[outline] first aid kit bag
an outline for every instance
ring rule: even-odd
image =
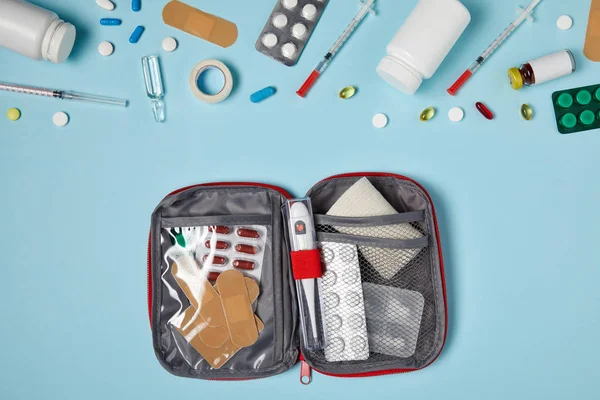
[[[314,185],[302,199],[296,200],[282,188],[260,183],[217,183],[196,185],[174,191],[163,199],[152,213],[148,252],[148,308],[155,354],[164,368],[177,376],[216,380],[264,378],[284,372],[300,361],[303,384],[310,380],[310,370],[341,377],[358,377],[407,372],[426,367],[437,358],[445,342],[447,327],[446,293],[441,247],[434,205],[423,187],[408,177],[385,173],[356,173],[330,177]]]

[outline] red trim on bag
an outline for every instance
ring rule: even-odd
[[[319,248],[313,250],[295,251],[290,253],[291,255],[291,260],[293,275],[295,280],[312,279],[316,279],[322,277],[323,272],[322,271],[321,261]]]
[[[439,230],[436,214],[433,202],[430,196],[423,186],[414,180],[402,175],[387,173],[372,173],[365,172],[361,173],[354,173],[335,175],[324,179],[317,183],[318,184],[332,179],[356,177],[391,177],[407,181],[413,183],[424,192],[428,199],[432,209],[432,216],[434,221],[440,265],[440,269],[445,310],[445,328],[443,342],[440,351],[432,361],[427,365],[419,369],[424,369],[433,363],[439,356],[445,344],[448,330],[448,316],[447,299],[444,266]],[[315,371],[325,375],[344,378],[368,377],[395,374],[411,372],[418,369],[392,369],[380,371],[352,374],[336,374],[326,373],[315,369]],[[300,360],[304,360],[303,354],[300,354]]]
[[[432,216],[434,221],[440,265],[440,269],[445,309],[445,328],[443,341],[441,349],[443,348],[446,340],[448,328],[448,322],[447,299],[444,266],[439,230],[436,214],[433,202],[430,196],[423,186],[414,180],[402,175],[387,173],[352,173],[331,176],[320,181],[317,184],[333,179],[339,178],[360,177],[391,177],[407,181],[413,183],[423,191],[429,200],[432,208]],[[195,187],[212,186],[253,186],[267,188],[277,191],[288,199],[292,198],[290,194],[282,188],[275,186],[266,184],[242,182],[234,182],[232,183],[222,182],[188,186],[172,192],[164,198]],[[349,378],[368,377],[412,372],[418,369],[392,369],[379,371],[354,374],[333,374],[320,371],[314,370],[324,375],[345,378]],[[151,327],[152,304],[151,245],[151,241],[149,236],[148,249],[148,309]],[[441,355],[441,350],[430,363],[419,369],[424,369],[433,363]],[[298,357],[300,361],[304,361],[304,357],[301,352]],[[215,379],[213,380],[249,380],[248,379]],[[307,373],[308,364],[302,372]]]

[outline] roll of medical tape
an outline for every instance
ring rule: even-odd
[[[190,76],[190,86],[193,94],[199,99],[206,103],[213,104],[221,102],[228,98],[232,91],[233,87],[233,78],[230,70],[222,61],[212,59],[210,60],[206,60],[199,63],[194,67]],[[218,93],[211,95],[203,92],[198,86],[198,78],[202,73],[211,68],[214,68],[220,71],[224,77],[224,86]]]

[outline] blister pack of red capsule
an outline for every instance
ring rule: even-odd
[[[175,259],[181,254],[193,256],[209,282],[216,282],[219,275],[228,270],[237,270],[259,282],[260,282],[262,267],[267,239],[267,227],[258,225],[251,225],[247,226],[205,226],[172,228],[168,231],[174,246],[167,252],[168,256]]]

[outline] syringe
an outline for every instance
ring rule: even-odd
[[[327,67],[336,54],[358,26],[368,12],[374,13],[373,8],[375,0],[365,0],[359,12],[353,19],[322,60],[297,92],[298,96],[305,97],[307,93]]]
[[[112,105],[126,107],[128,102],[126,100],[108,97],[81,93],[70,91],[56,90],[9,83],[0,82],[0,90],[18,93],[42,96],[61,99],[81,101],[102,104]]]
[[[458,91],[467,81],[481,66],[502,43],[516,30],[518,26],[530,16],[534,8],[539,4],[541,0],[533,0],[531,4],[524,10],[520,14],[515,21],[512,22],[503,32],[476,60],[461,76],[447,91],[450,95],[454,96]]]

